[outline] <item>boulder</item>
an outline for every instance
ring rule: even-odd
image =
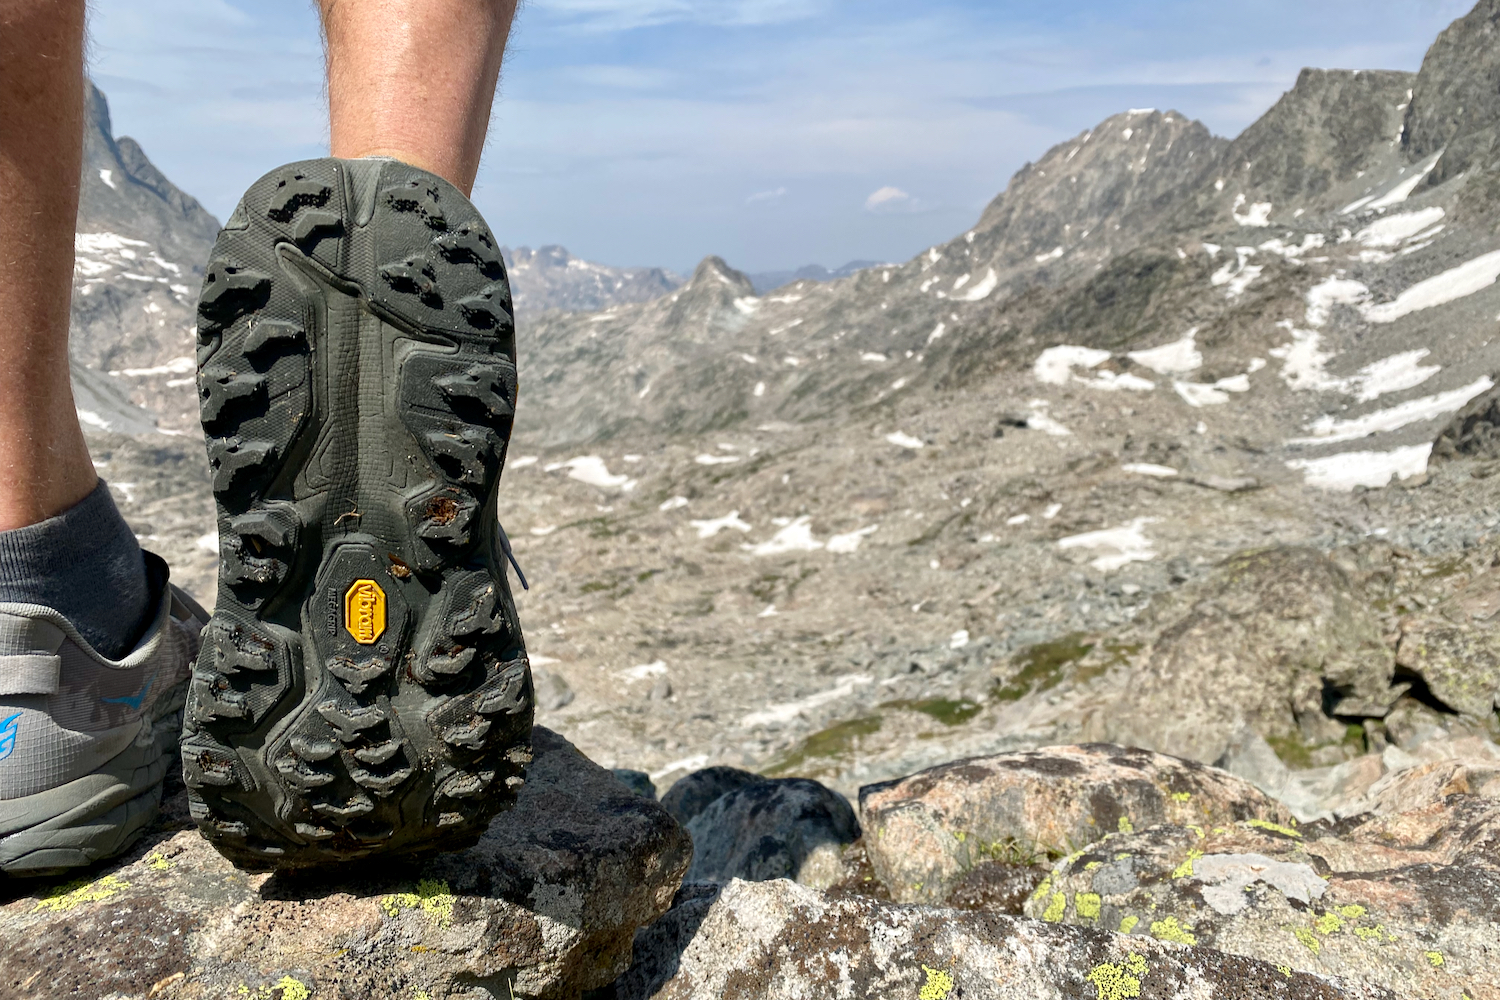
[[[712,803],[723,795],[746,785],[764,782],[765,778],[758,774],[728,766],[715,766],[695,771],[678,780],[661,799],[663,807],[681,824],[686,825]]]
[[[996,860],[1027,864],[1076,851],[1112,832],[1171,822],[1214,825],[1255,818],[1281,823],[1295,822],[1285,807],[1246,782],[1215,768],[1153,752],[1104,744],[1086,744],[968,759],[935,767],[896,781],[866,786],[860,790],[860,810],[866,834],[865,844],[874,870],[898,902],[943,903],[961,876],[983,861]]]
[[[546,711],[557,711],[571,704],[575,699],[575,693],[566,679],[561,674],[539,667],[533,666],[532,671],[536,708]]]
[[[1339,743],[1346,727],[1329,716],[1382,717],[1401,691],[1391,689],[1395,665],[1377,617],[1344,570],[1320,551],[1300,547],[1281,547],[1233,555],[1204,579],[1157,599],[1138,624],[1153,639],[1141,655],[1118,705],[1104,720],[1105,739],[1206,762],[1218,760],[1237,731],[1247,727],[1273,740],[1290,737],[1311,746]]]
[[[1489,390],[1471,401],[1454,416],[1435,439],[1431,458],[1434,464],[1463,458],[1490,460],[1500,458],[1500,386]]]
[[[1439,614],[1404,620],[1397,655],[1397,664],[1422,678],[1433,696],[1456,712],[1482,722],[1491,719],[1500,705],[1500,629],[1488,618],[1476,622],[1462,612],[1464,606],[1455,600],[1452,607],[1446,604],[1440,609],[1454,612],[1451,618]],[[1494,574],[1487,574],[1487,582],[1494,586]]]
[[[1200,947],[1189,948],[1087,928],[1062,926],[992,913],[900,905],[859,896],[832,899],[786,880],[755,883],[734,880],[724,886],[687,885],[670,913],[637,936],[634,966],[613,987],[614,1000],[803,1000],[810,997],[882,997],[930,1000],[1043,1000],[1150,997],[1189,1000],[1242,997],[1317,1000],[1395,998],[1378,987],[1334,980]]]
[[[851,806],[841,795],[810,779],[790,778],[749,783],[718,797],[686,824],[695,855],[687,879],[700,882],[722,882],[737,878],[755,881],[786,878],[825,889],[843,876],[841,857],[844,847],[860,837],[859,825]]]
[[[1500,813],[1500,800],[1457,794],[1421,809],[1345,825],[1337,835],[1322,823],[1299,828],[1255,821],[1218,825],[1165,825],[1134,833],[1113,835],[1062,862],[1025,905],[1026,914],[1041,921],[1099,928],[1141,938],[1204,946],[1303,972],[1351,978],[1387,988],[1401,996],[1494,1000],[1500,991]]]
[[[666,912],[690,860],[690,842],[680,827],[656,802],[635,795],[556,734],[538,727],[534,732],[535,757],[515,807],[497,818],[477,845],[463,852],[302,875],[249,875],[235,869],[188,826],[184,793],[178,791],[158,825],[127,855],[72,882],[28,886],[0,910],[0,996],[109,996],[118,1000],[219,1000],[224,997],[410,1000],[415,997],[570,997],[607,984],[628,967],[634,932]]]
[[[1473,795],[1500,800],[1500,754],[1432,761],[1389,774],[1373,785],[1362,803],[1366,811],[1379,814],[1392,814],[1439,804],[1452,795]]]
[[[618,780],[634,793],[643,797],[655,800],[657,796],[656,788],[649,775],[645,772],[631,769],[615,768],[611,770],[617,780]]]

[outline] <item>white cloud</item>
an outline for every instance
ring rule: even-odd
[[[747,205],[766,203],[773,203],[778,201],[787,194],[787,188],[784,186],[770,190],[758,192],[747,197],[746,202]]]
[[[864,205],[865,211],[875,213],[891,213],[916,211],[921,204],[910,194],[895,186],[884,186],[871,193],[866,199]]]
[[[1472,0],[1378,1],[1379,16],[1368,17],[1370,0],[1217,5],[1204,18],[1182,19],[1171,5],[1127,5],[1078,22],[1057,6],[1032,12],[1013,5],[946,0],[921,5],[833,3],[829,0],[532,0],[519,19],[475,201],[510,245],[560,243],[589,259],[690,269],[705,252],[728,253],[737,266],[762,269],[853,259],[900,260],[964,231],[1020,164],[1114,112],[1151,105],[1202,117],[1219,133],[1232,134],[1269,106],[1305,64],[1415,68],[1435,34]],[[95,0],[91,5],[94,73],[112,100],[117,132],[134,136],[167,175],[223,219],[251,180],[280,163],[326,152],[321,48],[313,5],[304,0]],[[783,183],[799,212],[727,212],[751,193]],[[886,184],[919,191],[930,207],[888,201],[879,215],[862,211],[868,194]]]

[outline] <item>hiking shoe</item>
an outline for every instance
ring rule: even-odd
[[[48,875],[110,857],[127,849],[158,813],[164,776],[176,747],[190,666],[198,651],[198,635],[209,615],[183,593],[167,583],[167,565],[152,553],[145,553],[149,580],[163,594],[153,624],[133,651],[118,661],[99,655],[62,614],[39,605],[0,603],[0,870],[9,875]]]
[[[513,803],[529,758],[533,685],[505,569],[507,547],[497,521],[496,497],[517,391],[511,298],[499,247],[475,208],[447,181],[397,161],[321,159],[284,166],[253,184],[221,232],[206,270],[198,318],[200,400],[217,508],[221,559],[218,601],[194,672],[182,743],[192,815],[210,841],[232,862],[256,869],[310,866],[380,854],[461,848],[475,841],[498,811]]]

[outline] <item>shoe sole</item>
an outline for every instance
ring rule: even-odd
[[[504,266],[490,231],[466,197],[440,178],[393,160],[322,160],[288,165],[253,184],[221,233],[208,264],[199,309],[199,393],[217,506],[221,559],[218,599],[193,676],[182,745],[192,815],[212,844],[238,865],[261,869],[320,865],[379,854],[458,849],[475,841],[496,813],[512,804],[530,756],[533,688],[505,568],[494,503],[515,401],[514,327]]]

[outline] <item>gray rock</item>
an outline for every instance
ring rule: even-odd
[[[1455,415],[1439,434],[1434,443],[1432,461],[1436,463],[1463,458],[1490,460],[1500,458],[1500,386],[1482,394],[1468,404]]]
[[[539,709],[549,711],[557,711],[572,703],[575,698],[575,693],[567,681],[561,674],[541,668],[533,667],[532,673],[536,704]]]
[[[1220,759],[1234,733],[1246,725],[1270,739],[1291,738],[1310,744],[1338,744],[1346,728],[1327,715],[1382,716],[1400,693],[1392,689],[1395,662],[1373,610],[1361,599],[1347,573],[1325,555],[1309,548],[1278,547],[1239,554],[1224,561],[1213,573],[1150,607],[1147,620],[1157,635],[1106,727],[1107,739],[1206,762]]]
[[[1489,720],[1500,705],[1500,632],[1489,618],[1476,622],[1466,614],[1452,613],[1447,617],[1427,615],[1403,623],[1396,663],[1422,678],[1433,695],[1445,705],[1473,721]],[[1500,584],[1500,574],[1490,573],[1485,581],[1494,590]],[[1459,612],[1463,603],[1461,599],[1454,599],[1456,607],[1440,606],[1439,611]]]
[[[686,825],[695,849],[688,880],[721,882],[739,878],[755,881],[788,878],[824,889],[842,877],[842,848],[859,838],[859,825],[852,808],[842,796],[811,779],[791,778],[750,783],[717,798]]]
[[[1222,755],[1215,762],[1215,766],[1249,782],[1270,796],[1280,799],[1290,778],[1291,771],[1265,739],[1251,729],[1242,728],[1235,735]]]
[[[1406,997],[1483,997],[1500,992],[1500,971],[1492,958],[1500,946],[1500,874],[1494,852],[1500,841],[1500,800],[1459,793],[1411,811],[1344,824],[1336,835],[1320,825],[1298,828],[1251,822],[1220,826],[1163,825],[1131,834],[1116,834],[1061,862],[1026,904],[1025,913],[1035,919],[1117,931],[1128,936],[1207,946],[1293,970],[1359,980]],[[1114,872],[1128,866],[1134,879],[1120,880]]]
[[[653,800],[657,798],[656,788],[649,775],[644,772],[630,769],[616,768],[611,770],[616,778],[636,795]]]
[[[499,816],[477,846],[464,852],[297,877],[248,875],[235,870],[193,830],[185,830],[185,794],[170,801],[163,821],[128,855],[72,883],[25,886],[0,912],[0,993],[148,1000],[217,1000],[224,997],[358,997],[379,1000],[485,995],[565,998],[608,984],[628,967],[634,932],[666,911],[690,859],[690,843],[681,828],[656,803],[632,794],[558,735],[539,727],[533,732],[536,756],[514,809]]]
[[[964,873],[989,859],[1031,863],[1075,851],[1111,832],[1173,822],[1213,825],[1251,817],[1290,823],[1286,808],[1244,781],[1214,768],[1150,752],[1099,743],[961,760],[929,769],[905,779],[861,788],[860,809],[866,833],[864,844],[876,873],[897,902],[943,903]]]
[[[662,702],[671,698],[673,690],[670,680],[664,676],[658,678],[653,684],[648,694],[648,700],[654,702]]]
[[[1381,988],[1307,974],[1201,947],[1187,948],[1086,928],[1061,926],[992,913],[898,905],[858,896],[830,899],[789,881],[747,882],[736,880],[723,887],[685,885],[676,907],[637,937],[634,965],[613,987],[617,1000],[698,1000],[715,996],[739,1000],[803,1000],[810,997],[917,997],[928,1000],[1045,1000],[1150,997],[1196,1000],[1231,997],[1318,1000],[1394,998]]]
[[[693,772],[676,782],[661,799],[662,805],[677,821],[685,826],[711,804],[723,795],[747,785],[764,782],[765,778],[758,774],[728,766],[715,766]]]

